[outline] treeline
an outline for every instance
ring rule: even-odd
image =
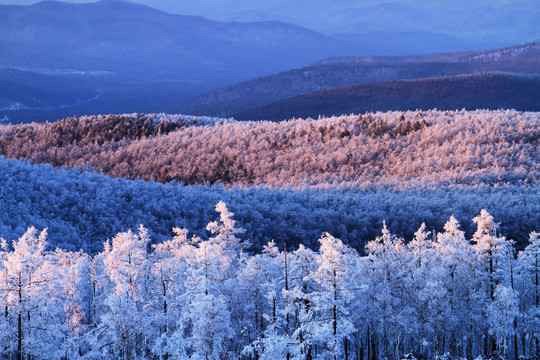
[[[243,189],[235,187],[227,189],[220,185],[205,185],[185,186],[173,183],[164,184],[111,178],[99,174],[71,169],[56,169],[49,165],[39,165],[0,157],[0,237],[12,239],[20,237],[30,225],[47,229],[50,246],[76,251],[81,249],[92,254],[101,251],[103,240],[119,232],[145,224],[154,240],[160,242],[172,237],[171,228],[178,227],[193,229],[198,236],[205,237],[204,226],[214,218],[212,205],[222,200],[228,203],[246,229],[245,237],[251,239],[253,250],[260,251],[267,242],[273,239],[279,244],[285,243],[292,249],[300,243],[316,249],[316,239],[324,231],[328,231],[359,251],[363,251],[364,245],[379,233],[383,218],[387,220],[388,227],[393,233],[410,240],[420,224],[425,222],[429,230],[442,231],[445,220],[453,214],[462,222],[467,235],[471,237],[475,226],[470,220],[484,207],[501,222],[501,231],[516,241],[519,250],[525,246],[530,232],[538,228],[540,221],[540,188],[537,183],[517,185],[444,187],[429,189],[394,190],[345,188],[339,189],[273,189],[262,187]]]
[[[319,252],[300,246],[295,250],[280,248],[272,241],[258,255],[245,252],[247,244],[238,237],[243,233],[224,203],[220,201],[215,208],[221,218],[208,224],[209,237],[190,236],[186,229],[174,228],[174,237],[150,247],[150,233],[141,225],[138,232],[122,232],[104,244],[104,250],[92,257],[80,251],[47,250],[46,230],[40,233],[33,227],[12,244],[2,239],[0,252],[0,352],[5,359],[47,358],[52,359],[340,359],[346,360],[483,358],[488,359],[532,359],[540,356],[538,315],[540,310],[540,233],[531,233],[527,247],[516,256],[511,241],[500,235],[497,223],[485,209],[473,219],[477,229],[469,240],[452,215],[440,233],[429,232],[423,224],[408,245],[383,225],[381,234],[367,244],[364,257],[327,232],[319,237]]]
[[[320,187],[370,187],[421,188],[444,184],[462,185],[518,183],[533,183],[538,181],[540,171],[537,161],[540,156],[540,119],[538,114],[513,111],[445,111],[373,113],[318,119],[296,119],[278,123],[221,121],[202,126],[181,126],[177,123],[153,122],[142,117],[92,117],[86,120],[73,118],[50,124],[10,125],[0,126],[0,153],[7,157],[70,167],[83,167],[100,171],[109,176],[169,182],[173,180],[186,184],[219,182],[228,186],[244,186],[261,185],[280,188],[313,186]]]

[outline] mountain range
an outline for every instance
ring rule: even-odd
[[[305,67],[324,59],[342,56],[410,54],[485,48],[498,42],[477,41],[434,32],[428,28],[416,30],[407,25],[397,29],[376,27],[364,32],[321,33],[268,16],[265,21],[214,21],[199,16],[170,14],[141,4],[114,0],[104,0],[92,3],[78,4],[53,1],[44,1],[28,6],[0,5],[0,79],[4,88],[0,92],[0,120],[15,122],[55,120],[62,117],[94,113],[153,112],[201,108],[187,106],[184,101],[220,88],[263,76]],[[303,92],[290,93],[284,86],[278,91],[288,97],[329,87],[321,82]],[[283,99],[274,97],[255,102],[257,106]],[[383,76],[381,80],[394,80],[411,77],[402,75],[397,77]],[[328,84],[333,86],[352,85],[347,81]],[[377,18],[384,7],[370,13]],[[463,71],[448,71],[452,75],[458,75]],[[440,76],[445,74],[437,72],[428,76]],[[533,34],[536,28],[532,25],[528,28]],[[252,103],[251,93],[246,101]],[[371,67],[376,68],[379,64],[371,63]],[[249,20],[240,16],[237,20]],[[374,70],[384,73],[385,69]]]
[[[159,0],[161,1],[135,0],[150,3],[165,11],[184,14],[195,14],[222,21],[246,21],[279,20],[295,24],[329,35],[335,35],[339,33],[353,33],[366,34],[378,32],[407,32],[422,31],[435,34],[445,34],[462,40],[479,41],[490,47],[497,47],[540,39],[539,15],[540,9],[536,0],[435,0],[427,1],[405,0],[332,0],[268,0],[264,1],[236,0],[205,0],[193,1]]]
[[[384,110],[415,110],[420,104],[425,109],[444,105],[450,109],[515,107],[525,110],[534,109],[536,92],[518,88],[520,84],[538,83],[538,76],[526,76],[540,73],[540,43],[531,43],[522,45],[485,51],[476,51],[414,56],[375,56],[330,58],[309,66],[259,78],[210,92],[172,107],[171,111],[222,116],[231,116],[242,120],[262,118],[280,120],[296,116],[301,113],[316,116],[318,111],[331,116],[336,110],[340,114],[345,113]],[[337,88],[356,85],[355,90],[372,91],[367,98],[362,99],[364,105],[351,108],[351,89],[343,90]],[[292,109],[302,101],[298,96],[318,102],[314,108],[299,112]],[[411,99],[415,96],[405,90],[413,88],[430,97],[429,102]],[[519,94],[528,99],[528,104],[509,101],[503,98],[507,94],[514,98]],[[436,98],[437,86],[442,86],[438,93],[441,97],[450,85],[455,91],[449,98]],[[324,107],[335,101],[344,106],[341,110],[334,107],[332,111]],[[390,88],[405,91],[395,94],[388,93]],[[368,83],[393,82],[385,85],[368,84]],[[470,88],[455,88],[466,83]],[[473,76],[454,78],[455,76],[475,74]],[[346,98],[338,99],[339,94],[346,94]],[[437,78],[433,81],[412,81]],[[477,100],[467,99],[465,95],[470,95]],[[325,99],[326,94],[333,99]]]
[[[462,109],[512,109],[524,111],[540,111],[540,76],[529,76],[500,73],[488,73],[486,74],[463,75],[438,78],[367,83],[322,90],[275,102],[233,114],[234,118],[241,120],[269,120],[278,121],[293,118],[303,118],[379,111],[429,109],[449,110]]]
[[[102,1],[86,4],[75,4],[52,1],[45,1],[29,6],[0,5],[0,69],[10,69],[10,81],[18,86],[31,88],[32,99],[3,97],[0,101],[2,110],[9,118],[25,120],[24,114],[9,112],[13,107],[30,113],[40,109],[39,114],[31,114],[30,118],[37,120],[56,120],[52,116],[90,112],[152,110],[165,103],[173,102],[227,84],[303,65],[328,56],[349,53],[350,43],[332,38],[298,26],[276,21],[251,23],[210,21],[201,17],[168,14],[140,4],[117,1]],[[91,96],[81,96],[74,100],[70,88],[80,84],[91,89]],[[51,103],[46,99],[52,87],[61,93]],[[13,70],[19,71],[18,79],[13,79]],[[2,73],[3,82],[8,74]]]

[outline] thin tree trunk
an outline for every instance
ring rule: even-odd
[[[19,360],[23,360],[23,348],[22,343],[23,339],[22,322],[22,309],[21,311],[22,303],[22,291],[21,274],[19,271],[18,276],[18,294],[19,302],[18,323],[18,328],[17,332],[18,336],[17,353],[17,359]]]
[[[284,262],[285,282],[285,290],[287,291],[289,290],[288,279],[288,271],[287,256],[286,243],[283,244],[284,248]],[[288,311],[287,310],[286,317],[286,327],[285,331],[287,336],[289,336],[290,332],[290,319]],[[286,356],[287,360],[290,360],[291,355],[287,350],[287,354]],[[288,302],[288,294],[287,296],[287,304]],[[288,306],[288,304],[285,305]]]

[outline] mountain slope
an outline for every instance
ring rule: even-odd
[[[45,109],[69,106],[76,104],[82,99],[87,101],[96,97],[100,94],[96,91],[88,88],[87,84],[79,84],[60,78],[56,78],[49,76],[26,71],[22,71],[9,69],[0,69],[0,104],[0,111],[31,108],[40,109]]]
[[[238,120],[267,120],[278,121],[295,117],[301,118],[336,115],[377,111],[429,109],[435,108],[442,110],[469,109],[513,109],[525,111],[540,111],[540,76],[521,76],[498,73],[494,74],[481,74],[429,79],[395,81],[354,85],[345,87],[339,87],[311,93],[265,105],[232,115]]]
[[[170,111],[221,116],[231,116],[260,106],[296,96],[335,87],[362,83],[449,76],[496,71],[524,73],[540,73],[540,43],[532,43],[513,47],[479,52],[465,52],[416,56],[388,57],[353,57],[331,58],[309,66],[264,77],[219,89],[170,107]]]
[[[40,74],[49,76],[49,84],[38,90],[70,88],[82,84],[92,92],[101,94],[106,101],[89,100],[88,96],[78,96],[73,107],[65,107],[61,97],[39,106],[24,97],[0,99],[0,103],[21,103],[26,110],[5,113],[12,121],[31,120],[55,120],[66,115],[111,112],[159,111],[162,105],[178,101],[224,85],[310,63],[328,56],[356,53],[350,42],[332,38],[298,26],[276,21],[242,23],[213,21],[200,17],[168,14],[143,5],[121,1],[107,0],[93,3],[77,4],[52,1],[45,1],[29,6],[0,5],[0,68],[26,72],[16,82],[31,86],[35,79],[38,87]],[[10,92],[11,88],[4,84],[4,92]],[[34,79],[29,79],[29,73],[34,73]]]

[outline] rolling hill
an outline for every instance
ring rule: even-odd
[[[380,187],[419,188],[466,184],[527,183],[539,181],[538,136],[540,123],[538,113],[510,111],[429,111],[374,113],[307,120],[297,119],[276,123],[272,122],[208,120],[204,118],[187,118],[180,115],[114,115],[67,118],[53,123],[0,126],[0,155],[15,159],[24,159],[61,166],[94,169],[110,176],[166,182],[175,181],[190,184],[222,183],[226,186],[268,186],[281,188],[326,187]]]

